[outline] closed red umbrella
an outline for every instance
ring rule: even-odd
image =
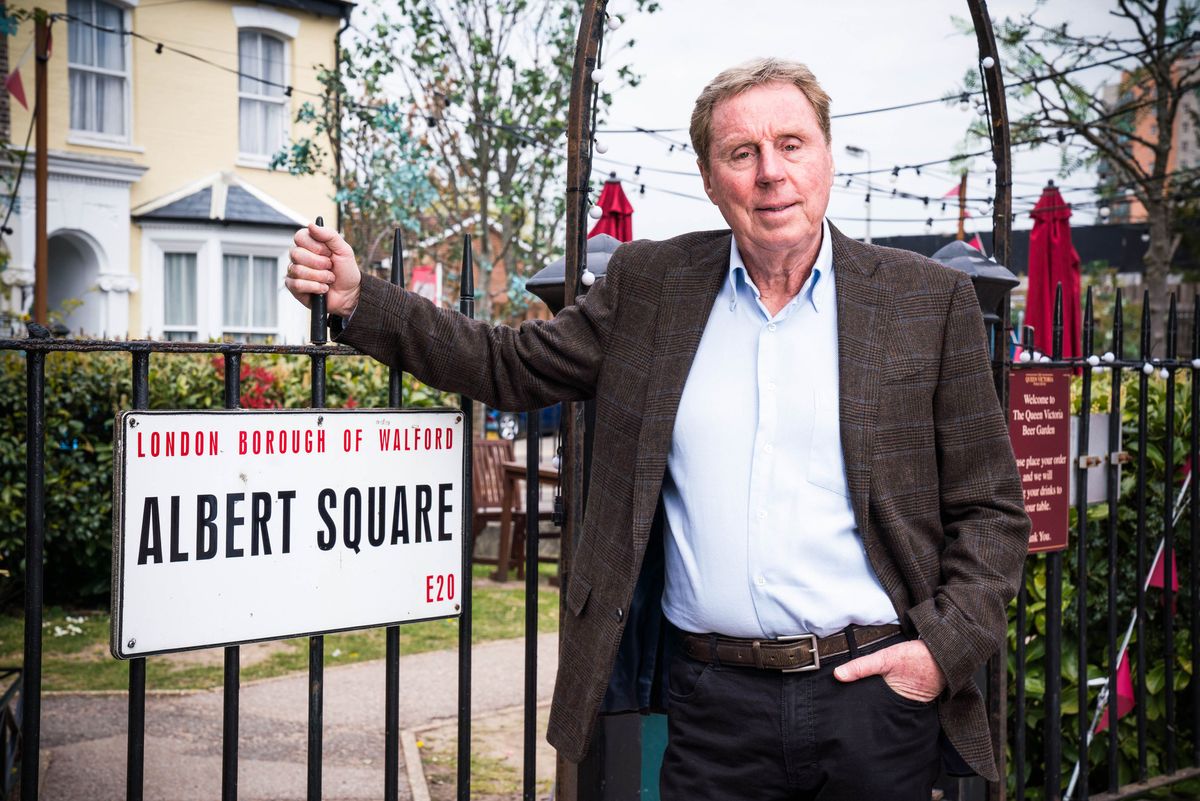
[[[633,240],[632,225],[632,217],[633,209],[622,188],[620,181],[613,177],[605,182],[598,204],[602,212],[602,216],[588,234],[589,238],[602,234],[608,234],[623,243]]]
[[[1063,332],[1062,357],[1067,358],[1081,356],[1080,258],[1072,244],[1069,223],[1071,210],[1052,181],[1044,190],[1031,215],[1035,222],[1031,232],[1028,273],[1029,282],[1024,323],[1035,328],[1034,343],[1036,349],[1045,354],[1052,354],[1054,301],[1057,285],[1062,284],[1063,300]]]

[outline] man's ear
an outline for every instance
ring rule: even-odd
[[[712,203],[716,206],[716,202],[711,188],[709,171],[703,159],[697,158],[696,163],[701,175],[705,192]]]

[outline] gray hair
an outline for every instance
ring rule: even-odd
[[[758,86],[774,83],[792,84],[799,89],[813,107],[827,146],[831,141],[830,116],[830,99],[808,67],[802,63],[773,57],[753,60],[727,69],[718,74],[702,91],[695,102],[690,125],[690,135],[693,147],[702,164],[707,166],[711,141],[711,125],[714,108],[718,103]]]

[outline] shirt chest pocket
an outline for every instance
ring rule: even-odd
[[[813,417],[808,460],[807,478],[809,483],[845,497],[849,496],[844,467],[844,458],[840,435],[840,421],[837,397],[831,393],[825,393],[816,389],[813,400]]]

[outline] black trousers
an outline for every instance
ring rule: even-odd
[[[677,648],[670,669],[670,703],[668,713],[668,743],[660,776],[661,801],[875,801],[928,801],[940,767],[939,728],[936,704],[909,700],[897,694],[878,675],[843,684],[833,677],[833,669],[851,658],[849,654],[823,661],[818,671],[795,673],[696,662]],[[856,652],[861,656],[904,640],[898,635]]]

